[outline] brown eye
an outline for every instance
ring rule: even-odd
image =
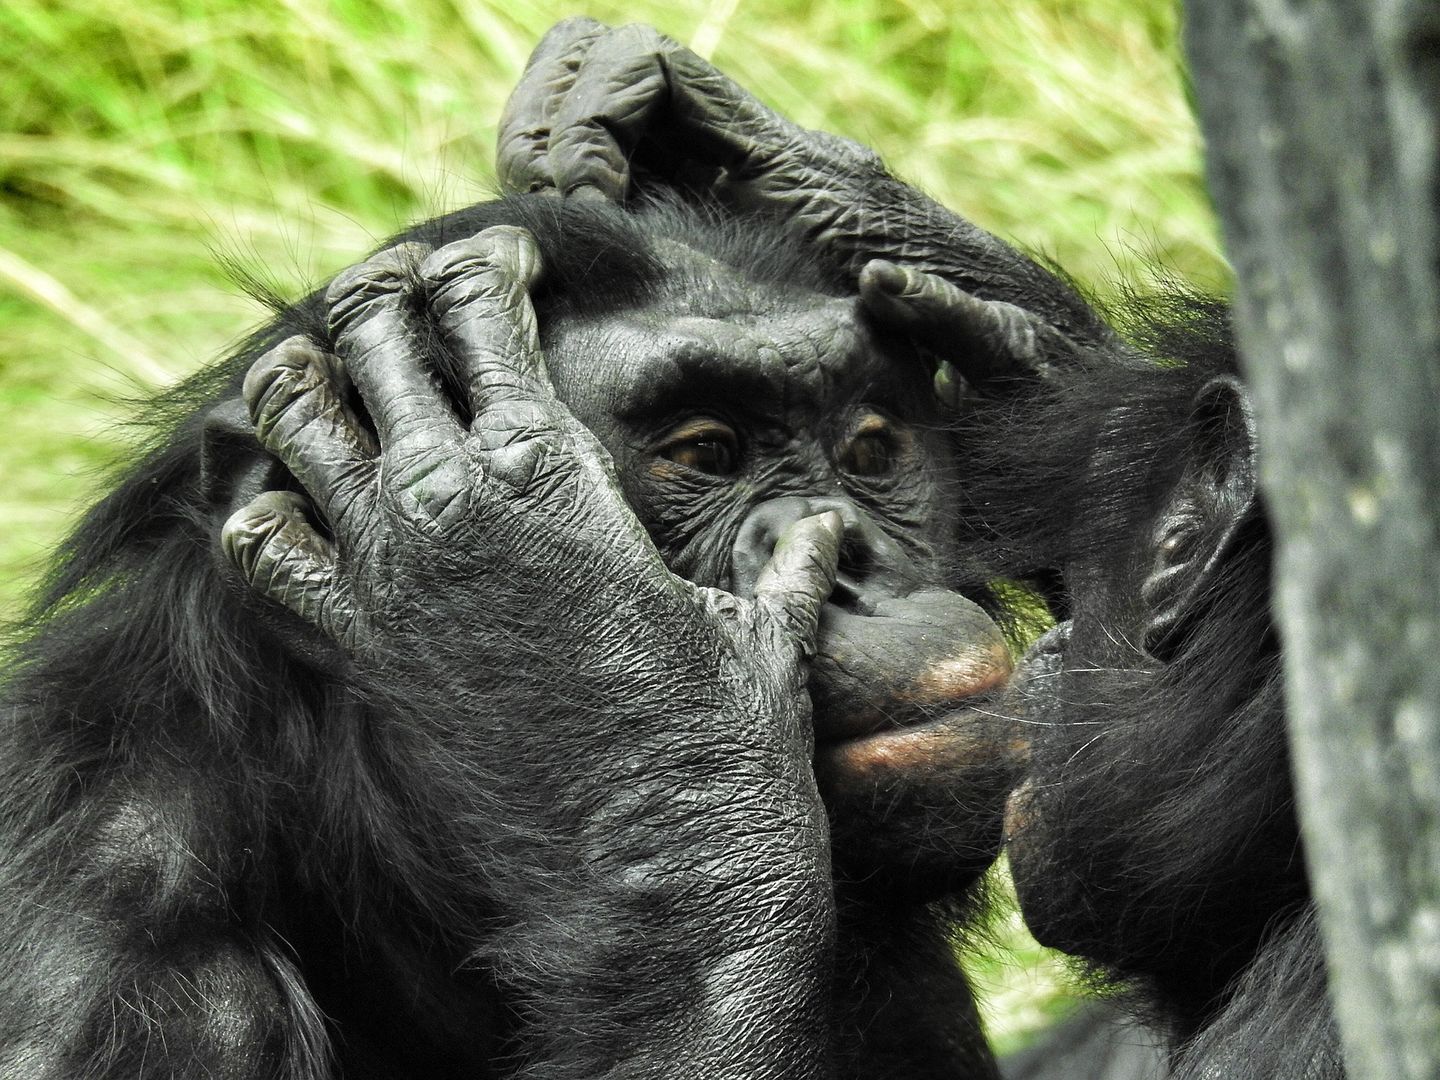
[[[886,419],[873,413],[863,419],[853,437],[840,456],[840,466],[850,474],[865,477],[879,476],[891,471],[895,464],[896,451],[895,434]]]
[[[738,460],[738,448],[735,433],[726,425],[709,418],[686,423],[671,433],[659,452],[661,456],[674,463],[707,475],[726,476],[736,472]]]
[[[862,436],[855,439],[847,448],[841,463],[844,469],[854,475],[863,476],[877,476],[889,471],[891,464],[891,448],[887,439],[880,436]]]

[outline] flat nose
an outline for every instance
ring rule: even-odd
[[[766,501],[755,507],[743,522],[732,551],[732,591],[738,596],[753,597],[759,574],[773,554],[777,542],[787,528],[806,517],[830,511],[839,513],[845,529],[836,587],[829,600],[864,615],[876,599],[905,596],[922,584],[919,569],[903,548],[848,498],[789,496]]]

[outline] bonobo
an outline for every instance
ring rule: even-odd
[[[1174,294],[1129,312],[1134,337],[1149,355],[1019,376],[1007,406],[976,413],[971,494],[993,534],[1000,573],[1055,567],[1066,584],[1072,612],[1029,651],[1010,705],[1028,720],[1033,758],[1027,781],[1010,799],[1008,853],[1026,920],[1039,941],[1078,955],[1131,988],[1171,1036],[1183,1077],[1340,1078],[1343,1072],[1294,807],[1285,734],[1279,649],[1270,608],[1271,539],[1256,485],[1255,431],[1247,392],[1238,372],[1224,305]],[[945,290],[932,281],[929,305]]]
[[[1222,304],[1175,295],[1129,313],[1133,342],[1123,341],[1073,290],[1012,250],[888,175],[873,154],[848,141],[800,128],[770,111],[696,55],[642,25],[612,29],[579,18],[556,26],[536,50],[500,126],[501,174],[513,188],[627,202],[668,185],[730,205],[770,209],[795,241],[809,244],[860,290],[871,312],[913,334],[963,375],[970,396],[989,401],[971,412],[961,441],[963,524],[974,544],[964,562],[1030,581],[1072,616],[1044,638],[1020,671],[1006,709],[1019,710],[1035,745],[1031,777],[1010,802],[1011,860],[1027,918],[1041,940],[1075,953],[1138,989],[1142,1012],[1166,1026],[1191,1077],[1339,1077],[1341,1068],[1293,807],[1270,598],[1268,531],[1254,485],[1254,435]]]
[[[729,224],[676,206],[629,212],[532,196],[477,206],[423,225],[281,315],[241,351],[157,404],[175,423],[72,536],[6,681],[0,772],[0,1074],[31,1077],[646,1076],[994,1075],[945,921],[926,901],[965,890],[995,855],[1018,748],[985,708],[1009,672],[1008,652],[956,547],[956,468],[928,369],[904,342],[875,330],[848,282],[756,220]]]
[[[1271,539],[1256,481],[1256,431],[1223,303],[1176,290],[1114,311],[1136,351],[1076,349],[1065,365],[1029,345],[1054,333],[1038,321],[1008,354],[991,353],[969,370],[973,389],[994,399],[963,417],[956,441],[966,465],[965,505],[984,542],[967,559],[1001,577],[1063,582],[1068,616],[1030,647],[1002,707],[1029,731],[1030,767],[1007,807],[1007,853],[1026,921],[1039,941],[1080,957],[1102,978],[1127,990],[1138,1012],[1166,1032],[1179,1080],[1342,1080],[1345,1075],[1295,811],[1284,722],[1279,644],[1271,617]],[[974,299],[935,275],[886,266],[890,313],[929,340],[943,340],[946,326],[971,323]]]

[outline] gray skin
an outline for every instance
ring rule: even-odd
[[[853,281],[865,309],[876,322],[908,336],[924,353],[942,358],[941,375],[950,383],[939,396],[950,409],[968,407],[1027,385],[1083,355],[1117,355],[1130,349],[1066,282],[1000,240],[889,175],[874,152],[846,139],[800,127],[768,108],[708,62],[649,27],[637,24],[613,28],[582,16],[559,23],[539,42],[502,116],[497,141],[497,172],[508,189],[625,203],[659,189],[678,187],[721,205],[769,213],[794,242],[815,246]],[[921,792],[899,814],[846,814],[857,835],[845,845],[894,852],[896,862],[917,857],[910,831],[957,835],[943,825],[947,806],[967,802],[966,821],[978,821],[980,804],[1004,795],[962,765],[984,755],[972,742],[974,726],[951,730],[938,724],[922,752],[887,755],[884,783],[870,790]],[[956,501],[920,508],[917,531],[950,529]],[[874,663],[838,695],[854,700],[856,688],[886,683],[889,657]],[[843,651],[847,657],[887,654],[887,641],[875,634]],[[811,695],[821,704],[841,680],[811,678]],[[945,882],[944,857],[932,851],[924,860],[935,880]],[[969,868],[974,853],[961,844],[952,851],[958,867]],[[852,767],[845,788],[859,792],[863,767]]]
[[[642,312],[567,327],[551,337],[546,362],[557,394],[612,454],[622,489],[674,572],[696,583],[751,596],[777,536],[804,516],[830,510],[840,515],[846,534],[837,587],[824,608],[808,687],[815,703],[816,771],[835,831],[837,871],[878,893],[923,899],[964,892],[999,850],[1002,794],[1024,757],[1016,732],[979,709],[1011,672],[1010,650],[994,622],[977,604],[945,586],[956,560],[957,506],[951,486],[960,466],[939,424],[941,405],[925,367],[902,338],[877,332],[873,315],[862,302],[769,285],[758,289],[734,270],[676,244],[667,247],[668,290]]]
[[[496,170],[505,188],[624,202],[653,188],[679,185],[725,205],[770,213],[795,242],[816,247],[859,283],[861,294],[878,306],[887,304],[902,326],[915,320],[905,301],[928,291],[927,274],[958,288],[944,298],[952,316],[944,322],[946,353],[980,379],[1007,374],[1013,357],[1032,366],[1068,356],[1076,345],[1116,345],[1116,335],[1064,281],[992,235],[891,176],[873,151],[853,141],[800,127],[767,107],[704,59],[646,25],[611,27],[581,16],[559,23],[539,42],[499,122]]]
[[[533,808],[537,831],[563,826],[570,795],[589,804],[575,865],[558,879],[580,911],[599,889],[633,893],[635,947],[599,961],[652,989],[639,1016],[623,1000],[586,1003],[628,1031],[626,1069],[637,1075],[697,1074],[718,1066],[743,1077],[823,1075],[841,1057],[859,1074],[993,1076],[968,988],[953,959],[946,925],[929,915],[924,900],[972,884],[999,847],[1001,806],[1023,749],[979,707],[1010,670],[1000,631],[975,603],[942,587],[954,531],[944,490],[954,468],[931,379],[908,348],[878,337],[858,301],[752,283],[706,257],[675,244],[667,290],[645,310],[556,327],[543,357],[526,292],[540,271],[529,234],[502,226],[437,251],[395,248],[340,276],[327,293],[337,357],[292,338],[255,363],[244,390],[260,442],[298,478],[334,535],[318,530],[301,495],[269,492],[235,513],[223,532],[224,550],[256,593],[283,604],[340,647],[365,681],[402,679],[389,692],[453,712],[439,721],[464,727],[474,702],[493,709],[497,674],[460,663],[478,590],[490,622],[541,635],[526,646],[547,685],[604,687],[593,730],[567,731],[567,760]],[[417,291],[459,358],[473,420],[466,430],[425,371],[404,329]],[[846,839],[837,856],[863,884],[834,892],[825,811]],[[495,756],[544,752],[522,716]],[[347,376],[375,421],[377,440],[344,404]],[[914,812],[931,824],[925,833],[866,824]],[[824,706],[810,724],[803,682]],[[484,588],[499,566],[509,587]],[[595,776],[614,777],[597,801]],[[536,603],[564,617],[536,619]]]
[[[632,911],[629,942],[610,943],[604,960],[628,976],[592,985],[584,1025],[599,1016],[647,1037],[593,1049],[600,1063],[624,1075],[667,1075],[679,1060],[693,1076],[721,1069],[754,1077],[819,1075],[824,1059],[823,997],[835,922],[824,823],[809,762],[811,740],[802,661],[813,642],[821,602],[831,589],[842,529],[834,514],[815,515],[789,532],[747,599],[693,585],[670,572],[621,495],[604,449],[556,400],[547,383],[526,290],[539,270],[533,243],[521,229],[497,228],[429,254],[392,250],[340,276],[327,294],[338,356],[379,430],[376,442],[341,400],[336,359],[295,338],[259,358],[247,379],[246,396],[261,444],[293,472],[330,525],[333,541],[315,528],[300,497],[269,492],[235,513],[223,529],[224,550],[253,589],[287,607],[342,647],[361,679],[388,680],[394,697],[421,700],[438,739],[463,748],[477,709],[504,707],[494,672],[455,660],[477,608],[470,593],[496,571],[546,582],[546,592],[496,589],[484,612],[490,624],[523,626],[553,677],[601,696],[604,723],[572,729],[543,799],[513,794],[512,820],[551,838],[548,858],[569,859],[575,870],[552,881],[551,904],[582,909],[603,897]],[[406,290],[413,279],[428,291],[432,316],[458,345],[475,422],[464,428],[420,367],[401,330]],[[516,714],[491,732],[497,758],[536,752],[546,739]],[[634,988],[678,977],[684,990],[699,973],[707,993],[637,994]],[[534,972],[540,995],[560,996],[569,972]],[[667,777],[667,783],[593,785],[594,770],[615,776]],[[734,1011],[758,993],[767,1006],[737,1025]],[[537,619],[529,608],[553,596],[563,617]],[[543,949],[543,925],[531,930],[530,947]]]
[[[626,202],[670,185],[724,205],[770,212],[797,242],[813,244],[854,280],[871,313],[906,332],[962,374],[960,398],[1001,397],[1035,387],[1078,359],[1109,363],[1133,352],[1067,284],[998,240],[889,176],[873,153],[847,140],[801,128],[768,109],[709,63],[646,26],[612,28],[583,18],[556,25],[536,49],[505,112],[499,131],[499,173],[511,189]],[[1072,655],[1068,622],[1037,644],[1021,665],[1002,709],[1047,729],[1078,708],[1061,681],[1100,667],[1090,656]],[[1056,884],[1053,860],[1034,858],[1040,804],[1032,785],[1013,797],[1009,831],[1022,839],[1012,854],[1027,912],[1065,926],[1104,909]],[[1064,857],[1085,865],[1084,837],[1058,832]],[[1093,581],[1065,581],[1088,605],[1095,600]],[[1086,628],[1094,642],[1116,637],[1109,623]],[[1124,885],[1143,884],[1155,868],[1142,865]],[[1071,729],[1085,749],[1095,738],[1083,724]],[[1181,611],[1198,595],[1193,585],[1170,608]],[[1100,805],[1114,796],[1098,783],[1090,793]],[[1176,590],[1180,579],[1167,577],[1153,588]],[[1183,836],[1168,847],[1182,852],[1189,841]],[[925,819],[906,818],[905,825],[924,829]]]

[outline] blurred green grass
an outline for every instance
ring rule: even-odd
[[[1184,97],[1172,0],[751,0],[632,0],[583,4],[473,0],[303,3],[293,0],[5,0],[0,26],[0,616],[13,615],[44,554],[126,451],[125,401],[164,385],[214,356],[264,315],[227,280],[221,258],[235,260],[291,296],[342,267],[400,225],[488,195],[495,117],[529,50],[551,22],[581,12],[611,22],[646,21],[687,42],[802,124],[841,132],[877,147],[900,174],[1000,234],[1053,257],[1092,288],[1142,277],[1145,260],[1158,258],[1191,280],[1224,286],[1227,278],[1199,173],[1199,140]],[[1002,1005],[996,1022],[1002,1043],[1038,1020],[1054,976],[1026,974],[1022,993],[1002,958],[977,961],[977,979]]]

